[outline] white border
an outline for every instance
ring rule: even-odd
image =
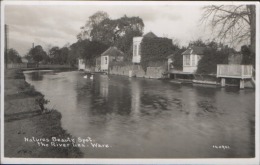
[[[225,164],[259,164],[259,101],[258,103],[260,90],[259,89],[259,63],[260,65],[259,56],[259,16],[259,2],[200,2],[188,1],[184,2],[180,1],[179,2],[167,1],[125,1],[127,2],[119,1],[74,1],[76,2],[68,1],[45,1],[47,2],[39,1],[2,1],[1,4],[1,69],[1,130],[1,162],[6,164],[10,163],[29,164],[54,164],[58,163],[75,164],[75,163],[80,164],[120,164],[174,164],[178,163],[179,164]],[[88,159],[84,158],[78,159],[53,159],[47,158],[41,159],[29,158],[4,158],[4,127],[4,118],[3,120],[4,112],[4,45],[4,7],[7,5],[58,5],[66,6],[69,5],[108,5],[106,6],[114,5],[148,5],[155,6],[170,5],[174,5],[199,5],[222,4],[226,5],[243,4],[256,4],[256,72],[256,82],[257,82],[255,91],[256,95],[255,100],[256,104],[255,115],[255,123],[256,127],[255,138],[255,158],[246,159],[242,158],[236,159],[217,159],[213,158],[205,159]]]

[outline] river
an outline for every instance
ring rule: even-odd
[[[44,71],[35,71],[33,72],[24,72],[26,77],[26,81],[35,87],[35,89],[44,94],[46,99],[51,100],[47,107],[57,109],[62,115],[62,127],[74,137],[89,138],[94,139],[96,143],[103,144],[108,144],[108,148],[100,148],[84,147],[80,148],[86,158],[245,158],[254,157],[255,147],[255,89],[250,89],[240,90],[236,87],[222,88],[214,86],[186,85],[175,84],[168,81],[137,78],[130,78],[122,76],[106,75],[95,74],[93,80],[83,78],[84,73],[77,71],[64,72]]]

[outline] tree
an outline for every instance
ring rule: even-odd
[[[197,73],[202,74],[216,74],[217,68],[217,64],[227,64],[228,62],[228,58],[230,53],[235,52],[235,50],[231,48],[227,47],[223,47],[222,44],[219,44],[213,41],[207,43],[205,48],[203,57],[201,59],[198,64],[198,66]]]
[[[21,63],[22,61],[21,62],[21,57],[17,51],[15,49],[11,48],[12,49],[8,49],[7,52],[8,63]]]
[[[80,58],[86,59],[87,65],[93,66],[95,63],[95,61],[96,57],[100,56],[108,47],[108,45],[106,45],[97,41],[91,41],[87,39],[83,40],[79,40],[75,43],[71,45],[69,50],[68,57],[68,61],[71,65],[75,65],[77,63],[77,59]]]
[[[189,44],[189,46],[196,46],[205,47],[206,46],[206,42],[205,44],[201,39],[197,39],[199,40],[191,41]]]
[[[109,18],[109,16],[106,12],[100,11],[97,12],[90,16],[88,20],[85,25],[81,27],[81,31],[77,36],[77,38],[78,40],[89,39],[91,38],[91,34],[90,36],[92,30],[97,26],[104,20]]]
[[[64,47],[60,49],[60,57],[59,61],[60,59],[59,63],[62,64],[66,64],[68,61],[69,49],[66,47]]]
[[[52,64],[56,64],[59,63],[60,50],[59,47],[55,46],[56,47],[52,47],[49,51],[49,54],[51,61]]]
[[[209,6],[207,6],[203,7],[204,12],[202,16],[202,21],[209,21],[213,31],[217,31],[217,36],[222,40],[226,40],[226,39],[230,40],[230,43],[241,43],[245,41],[250,40],[250,45],[251,53],[255,54],[255,44],[256,18],[255,5],[221,5],[219,6],[213,5]]]
[[[167,38],[156,37],[152,38],[148,37],[144,37],[142,40],[141,45],[141,55],[142,55],[140,63],[144,70],[146,70],[148,66],[155,65],[160,65],[160,63],[164,63],[164,62],[168,57],[170,55],[174,53],[178,48],[178,46],[172,44],[172,40]]]
[[[42,46],[38,45],[33,48],[31,49],[30,50],[28,54],[34,61],[38,63],[42,61],[46,58],[47,58],[47,53],[43,50]]]
[[[144,24],[142,19],[138,17],[127,17],[126,15],[118,19],[110,19],[107,13],[100,11],[89,17],[89,19],[86,24],[80,29],[82,29],[80,35],[78,35],[79,40],[84,40],[84,38],[87,38],[92,41],[96,41],[104,44],[110,46],[115,46],[117,47],[125,53],[129,52],[132,42],[132,38],[136,36],[141,36],[143,33]]]
[[[245,65],[252,64],[253,64],[255,68],[255,56],[253,56],[249,47],[250,46],[244,45],[241,47],[241,52],[243,56],[242,60],[242,64],[247,64]]]

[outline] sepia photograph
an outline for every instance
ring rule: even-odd
[[[1,1],[1,163],[38,164],[44,163],[89,164],[177,164],[259,164],[259,100],[259,30],[259,2],[209,2],[136,1]]]

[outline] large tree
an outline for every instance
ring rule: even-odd
[[[212,6],[207,6],[203,7],[204,12],[202,16],[202,21],[209,21],[209,23],[214,31],[218,33],[215,34],[222,40],[229,40],[232,44],[242,43],[246,41],[250,41],[250,48],[252,53],[255,53],[255,44],[256,18],[255,5],[221,5],[215,6],[217,5],[210,5]]]
[[[110,19],[107,13],[100,11],[96,13],[89,17],[89,19],[85,25],[81,28],[81,33],[77,36],[79,40],[89,39],[92,41],[96,41],[104,44],[110,46],[116,46],[125,53],[127,53],[130,51],[132,42],[132,38],[136,36],[141,36],[143,33],[144,24],[142,19],[138,17],[127,17],[126,15],[118,19]]]
[[[85,25],[80,28],[81,30],[81,31],[77,36],[78,40],[90,39],[91,37],[91,31],[95,28],[104,20],[109,18],[109,16],[106,12],[100,11],[97,12],[90,16],[88,20]]]
[[[8,49],[7,52],[8,63],[21,63],[22,61],[21,62],[21,57],[17,51],[15,49],[11,48],[12,49]]]
[[[88,66],[89,64],[90,66],[95,64],[95,60],[97,56],[98,58],[108,47],[108,45],[106,45],[100,42],[96,41],[91,41],[87,39],[83,40],[79,40],[75,43],[71,45],[69,50],[68,57],[68,61],[71,65],[75,65],[77,61],[77,58],[81,58],[86,60]]]
[[[42,61],[46,58],[47,58],[47,53],[43,50],[42,46],[38,45],[36,46],[29,51],[28,56],[32,58],[34,61],[38,63]]]
[[[150,66],[159,66],[162,64],[164,64],[169,55],[173,55],[172,54],[179,49],[177,45],[173,45],[171,39],[158,37],[145,37],[142,39],[141,46],[141,52],[142,56],[141,59],[141,63],[140,63],[144,70],[145,70]]]

